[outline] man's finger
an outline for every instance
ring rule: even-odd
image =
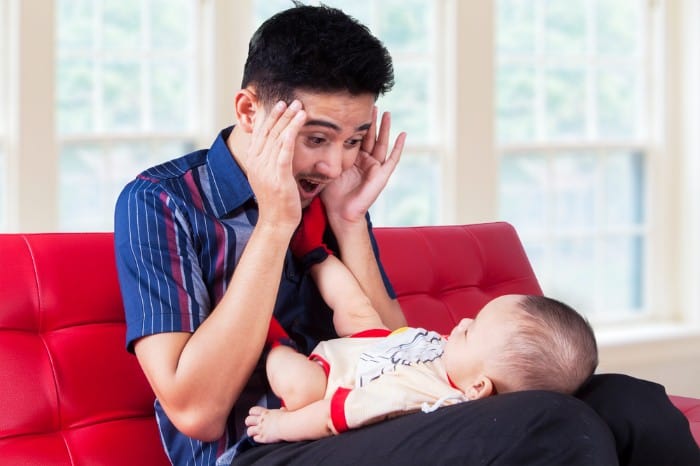
[[[385,112],[382,116],[379,132],[373,151],[371,153],[372,157],[379,161],[382,164],[386,158],[389,142],[389,137],[391,125],[391,115],[389,112]]]
[[[373,108],[370,127],[365,135],[362,140],[361,146],[361,150],[366,152],[370,155],[374,147],[376,139],[376,122],[377,118],[378,110],[375,105]]]

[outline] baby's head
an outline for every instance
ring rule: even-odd
[[[446,345],[444,359],[447,371],[452,381],[471,399],[507,392],[541,389],[570,394],[576,391],[594,371],[598,363],[597,345],[593,331],[588,322],[572,308],[556,300],[542,296],[506,295],[491,300],[479,313],[475,319],[464,319],[453,329]]]

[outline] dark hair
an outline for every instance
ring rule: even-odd
[[[381,42],[363,25],[340,10],[324,6],[306,6],[295,2],[295,6],[274,15],[261,25],[250,40],[248,56],[243,73],[242,88],[254,84],[258,97],[264,105],[271,105],[280,100],[292,101],[296,90],[328,93],[345,91],[355,95],[367,93],[378,96],[387,92],[393,87],[394,82],[391,56]]]
[[[515,381],[512,386],[500,391],[510,391],[530,389],[550,390],[570,394],[574,393],[594,372],[598,364],[598,352],[594,332],[587,320],[571,307],[552,298],[528,295],[522,298],[519,303],[525,314],[525,318],[510,336],[506,347],[505,368]]]

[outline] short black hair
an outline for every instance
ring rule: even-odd
[[[295,6],[276,14],[264,22],[253,35],[251,39],[241,87],[255,86],[257,95],[264,105],[271,105],[280,100],[290,102],[295,96],[296,90],[326,93],[345,92],[355,95],[369,93],[377,97],[391,90],[394,84],[393,68],[391,56],[380,40],[373,35],[368,28],[340,10],[326,6],[307,6],[295,2]]]

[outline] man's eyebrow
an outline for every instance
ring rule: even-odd
[[[338,132],[342,129],[334,123],[330,122],[326,120],[314,119],[316,120],[308,120],[303,126],[320,126],[328,128]],[[369,129],[371,125],[370,123],[365,123],[356,128],[356,131],[365,131]]]

